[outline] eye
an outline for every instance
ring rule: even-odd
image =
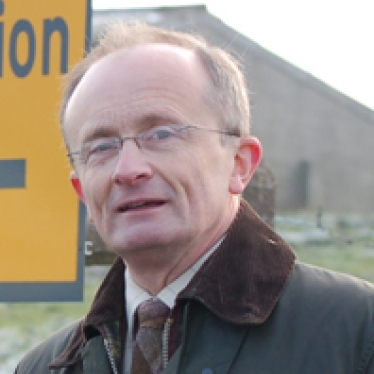
[[[183,127],[181,126],[174,126],[171,125],[167,126],[159,126],[155,127],[144,133],[142,138],[145,140],[150,141],[154,141],[167,140],[172,138],[179,134]]]
[[[112,150],[117,148],[117,144],[114,142],[104,141],[106,142],[99,143],[91,147],[90,151],[91,155],[93,153],[100,153]]]
[[[121,140],[117,138],[110,138],[106,139],[99,139],[89,143],[82,149],[82,158],[86,163],[92,159],[96,159],[102,157],[106,157],[111,154],[116,152],[117,150],[121,148]]]

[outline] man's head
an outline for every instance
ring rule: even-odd
[[[75,171],[71,174],[73,185],[87,207],[89,216],[107,245],[120,255],[130,264],[141,260],[141,265],[170,262],[169,268],[184,268],[192,263],[224,234],[236,215],[240,194],[248,183],[260,160],[261,149],[257,140],[247,135],[242,121],[249,120],[248,102],[245,96],[244,79],[232,60],[222,52],[215,50],[212,56],[206,52],[204,43],[191,37],[172,33],[151,29],[144,26],[123,26],[117,40],[113,38],[117,29],[111,31],[110,44],[105,38],[86,60],[73,71],[62,112],[62,126]],[[225,92],[216,92],[223,81],[229,91],[226,95],[242,96],[240,105],[247,106],[238,117],[230,107],[231,115],[222,112]],[[214,54],[220,55],[236,78],[236,84],[230,81],[228,72],[213,76],[209,71],[217,71]],[[239,104],[233,103],[238,111]]]

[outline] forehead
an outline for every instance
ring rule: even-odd
[[[174,46],[161,44],[148,44],[128,50],[119,50],[105,57],[94,64],[84,76],[71,97],[66,108],[65,125],[67,132],[74,128],[83,126],[84,121],[114,122],[118,123],[126,119],[127,123],[143,116],[155,116],[159,112],[165,115],[169,112],[183,117],[201,112],[202,98],[207,90],[208,78],[195,52]]]

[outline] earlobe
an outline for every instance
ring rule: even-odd
[[[81,184],[79,177],[77,175],[76,171],[71,171],[70,176],[70,180],[73,187],[78,196],[82,202],[85,202]]]
[[[231,178],[229,188],[231,193],[237,195],[241,194],[244,190],[250,181],[257,168],[260,163],[262,155],[262,149],[261,144],[257,138],[252,137],[241,138],[241,142],[235,156],[235,162],[234,167]]]

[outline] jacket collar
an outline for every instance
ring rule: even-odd
[[[178,301],[189,300],[195,300],[202,303],[214,313],[224,320],[237,324],[261,324],[268,318],[279,299],[294,265],[295,257],[290,247],[270,228],[264,223],[246,202],[242,200],[239,211],[235,220],[228,231],[225,238],[219,247],[203,265],[188,285],[178,296]],[[65,351],[49,366],[53,367],[66,366],[79,360],[79,351],[93,334],[103,333],[102,326],[120,320],[125,320],[124,269],[123,262],[119,257],[111,268],[99,289],[94,300],[90,311],[82,322]]]
[[[198,300],[221,318],[230,322],[238,324],[261,324],[268,318],[280,297],[294,265],[295,255],[289,246],[270,228],[264,223],[246,202],[242,200],[239,212],[220,247],[216,250],[195,276],[185,290],[180,293],[178,299],[186,299],[190,298]]]

